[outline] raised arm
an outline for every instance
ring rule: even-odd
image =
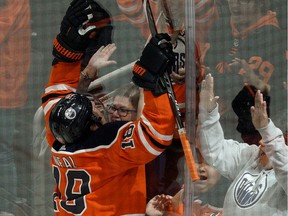
[[[79,93],[86,93],[91,82],[97,79],[98,73],[101,68],[106,67],[113,64],[116,64],[117,62],[109,59],[116,49],[116,47],[114,43],[110,44],[106,45],[108,46],[101,46],[97,51],[91,58],[86,68],[80,73],[80,77],[77,90],[76,92]]]
[[[91,40],[94,40],[93,36],[97,35],[99,38],[102,33],[100,30],[107,24],[103,26],[95,25],[95,19],[99,20],[102,19],[102,8],[94,1],[73,0],[70,4],[62,20],[59,33],[55,38],[53,46],[53,54],[54,58],[49,80],[45,88],[45,92],[42,96],[42,105],[45,115],[46,120],[47,138],[48,143],[52,145],[54,138],[51,133],[48,125],[50,113],[54,105],[64,96],[76,91],[79,81],[82,61],[87,48],[91,42]],[[112,63],[115,63],[107,60],[116,48],[115,45],[109,45],[108,48],[102,47],[96,55],[91,59],[91,63],[87,70],[90,71],[95,72],[95,77],[97,71],[94,64],[96,61],[99,67]],[[91,76],[94,74],[87,73],[87,75]],[[100,65],[98,61],[102,62]]]
[[[171,56],[173,57],[172,45],[169,41],[169,36],[161,34],[153,37],[145,47],[139,60],[134,64],[132,81],[138,86],[144,88],[143,93],[144,105],[143,110],[139,119],[135,121],[126,123],[120,130],[118,133],[121,138],[121,145],[114,145],[113,152],[108,154],[113,158],[117,158],[117,163],[113,164],[121,164],[122,167],[129,167],[137,165],[142,165],[150,161],[161,154],[171,143],[175,127],[175,120],[167,93],[162,88],[160,80],[163,76],[165,70],[174,62]]]
[[[251,109],[252,120],[255,127],[258,130],[262,137],[262,143],[261,141],[262,148],[268,158],[269,162],[268,166],[274,169],[277,181],[285,191],[287,194],[287,186],[288,178],[287,180],[288,172],[288,147],[285,143],[284,137],[282,132],[279,128],[275,127],[274,123],[268,117],[266,110],[266,103],[263,99],[262,93],[258,90],[255,96],[255,106],[252,106]]]
[[[254,151],[252,149],[257,149],[257,146],[249,146],[244,143],[239,143],[236,141],[230,139],[230,140],[224,138],[224,133],[219,121],[220,117],[217,104],[218,96],[214,96],[214,81],[212,76],[209,73],[202,82],[200,94],[199,113],[199,124],[198,128],[199,140],[200,148],[203,156],[209,165],[216,167],[220,173],[226,177],[232,179],[236,177],[238,172],[244,165],[252,156]]]
[[[202,82],[201,86],[200,101],[199,105],[202,110],[209,113],[216,108],[217,104],[217,100],[219,99],[219,96],[214,96],[214,80],[211,74],[208,74],[204,80]]]

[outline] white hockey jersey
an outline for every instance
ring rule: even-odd
[[[249,145],[245,143],[240,143],[234,140],[225,140],[223,131],[219,122],[220,115],[219,115],[217,106],[210,114],[200,108],[199,120],[200,124],[199,136],[201,147],[201,151],[203,156],[208,163],[213,166],[224,176],[233,181],[225,196],[223,211],[224,216],[232,216],[254,215],[269,216],[288,215],[287,206],[287,186],[288,164],[288,148],[285,144],[282,131],[276,127],[273,122],[269,119],[269,123],[267,127],[259,130],[265,145],[264,151],[269,160],[268,166],[260,163],[261,157],[261,152],[260,147],[253,145]]]

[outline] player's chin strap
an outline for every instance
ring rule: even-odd
[[[188,167],[192,180],[195,181],[200,179],[197,170],[190,144],[187,138],[185,129],[184,124],[181,118],[181,115],[178,103],[176,99],[174,91],[170,77],[167,71],[164,74],[162,82],[164,83],[167,90],[168,95],[170,104],[173,111],[178,129],[178,131],[183,149],[186,160]],[[150,30],[153,37],[157,34],[157,30],[150,5],[149,0],[146,0],[145,3],[146,3],[145,8]]]

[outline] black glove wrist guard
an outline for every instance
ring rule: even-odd
[[[140,61],[138,61],[134,64],[133,71],[133,75],[132,80],[134,83],[136,85],[146,90],[151,90],[155,96],[161,95],[162,94],[167,93],[166,86],[165,88],[165,83],[163,83],[163,79],[158,74],[154,74],[148,71],[143,67],[142,66]]]
[[[54,39],[53,48],[53,56],[57,59],[61,61],[68,62],[73,62],[81,60],[83,58],[84,52],[82,51],[77,51],[73,50],[70,46],[65,43],[59,34],[58,34],[56,38]]]
[[[164,53],[160,52],[159,47],[158,47],[153,44],[148,43],[144,50],[143,51],[141,58],[140,56],[140,61],[143,66],[150,72],[154,74],[156,74],[163,75],[167,68],[169,64],[169,60],[167,56]]]
[[[133,74],[132,81],[137,85],[147,90],[151,90],[154,95],[159,95],[167,92],[163,77],[165,72],[170,72],[172,65],[174,62],[174,56],[171,43],[169,43],[170,37],[166,34],[158,34],[150,40],[150,41],[145,47],[140,58],[140,60],[135,63],[133,69]]]
[[[156,84],[157,78],[158,77],[149,72],[142,66],[140,61],[138,61],[134,64],[133,69],[133,74],[132,81],[138,86],[143,88],[147,90],[154,90]]]

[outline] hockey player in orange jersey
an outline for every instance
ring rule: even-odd
[[[84,27],[87,22],[91,22],[99,5],[93,1],[73,0],[63,19],[60,32],[56,39],[59,43],[55,44],[53,53],[55,58],[49,81],[42,97],[42,104],[45,114],[47,134],[47,140],[51,148],[52,159],[51,164],[56,183],[53,199],[55,215],[98,215],[104,216],[119,215],[145,215],[146,200],[145,175],[144,164],[161,154],[171,142],[175,125],[174,117],[170,106],[162,106],[170,102],[159,79],[174,60],[169,35],[161,34],[154,36],[144,49],[140,60],[135,63],[133,74],[133,82],[145,88],[144,97],[145,105],[140,119],[136,121],[107,123],[104,113],[105,109],[97,99],[91,100],[86,96],[75,92],[79,84],[86,85],[96,78],[100,68],[114,63],[109,58],[116,48],[113,43],[99,49],[92,57],[87,66],[80,74],[81,58],[73,58],[81,55],[89,39],[90,31],[79,36],[79,26]],[[89,29],[97,34],[99,29],[93,27]]]

